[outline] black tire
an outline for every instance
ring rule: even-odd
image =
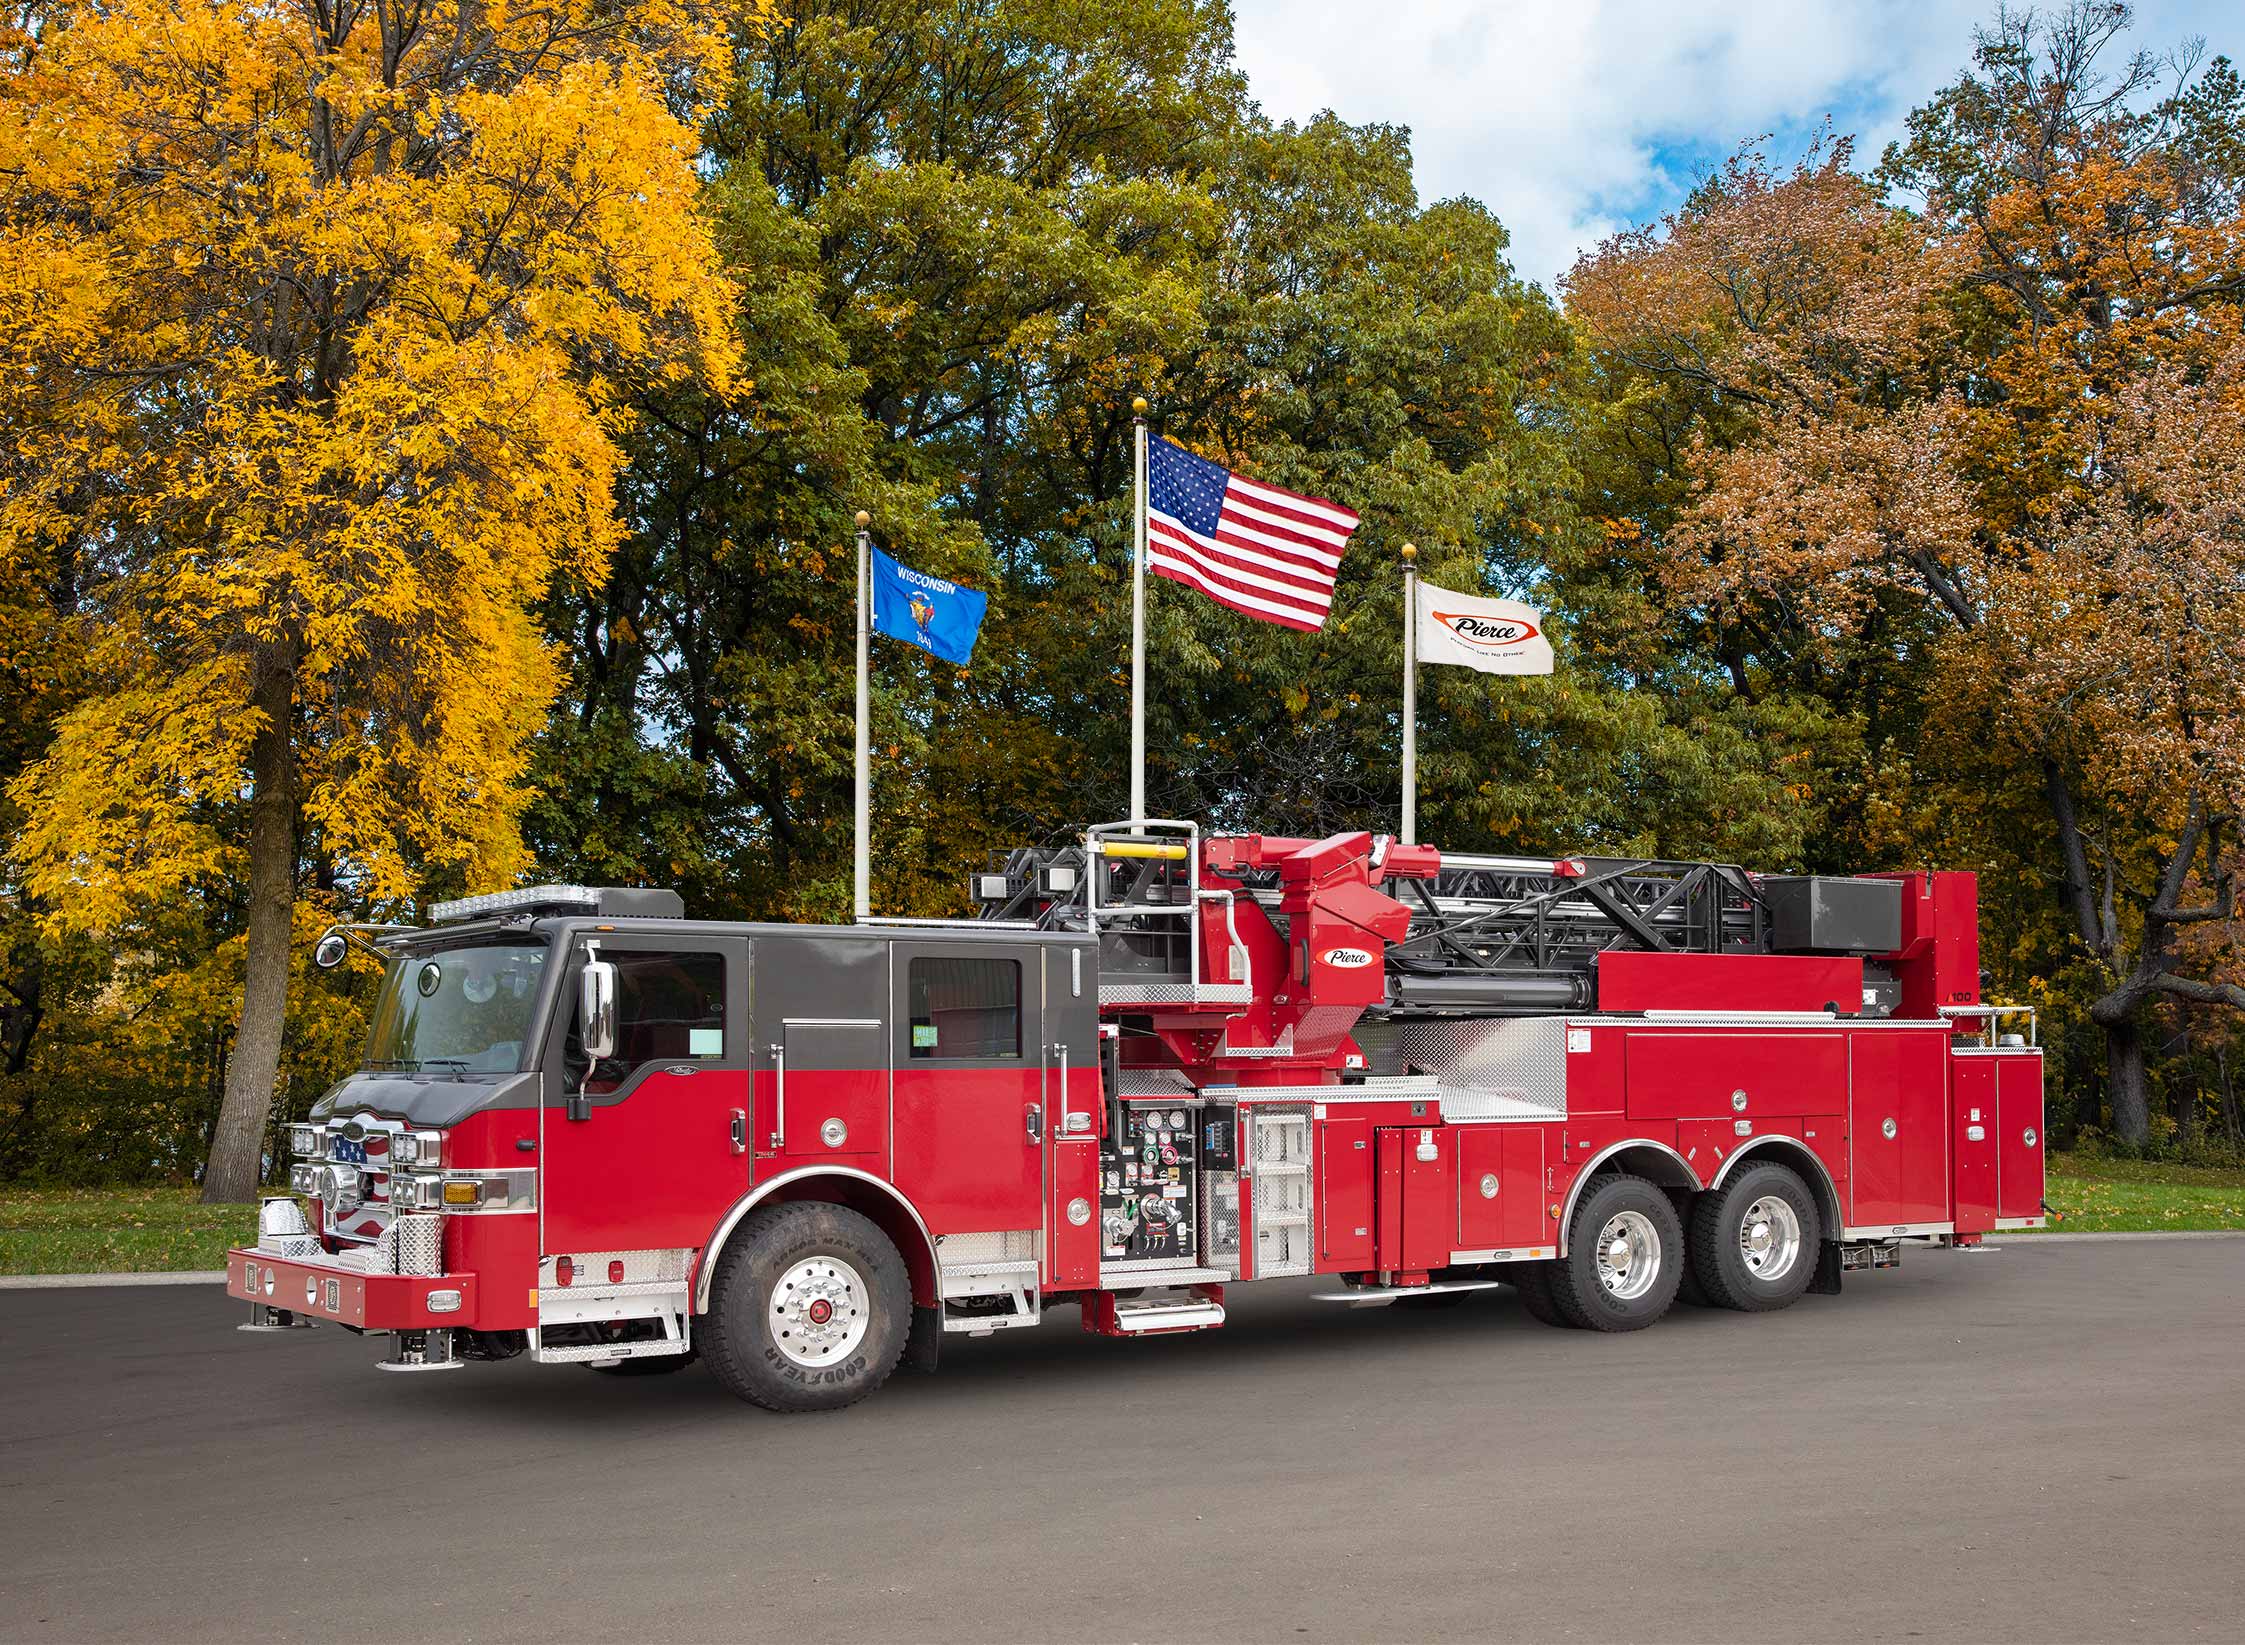
[[[1560,1313],[1553,1295],[1551,1270],[1556,1264],[1546,1261],[1509,1264],[1508,1274],[1519,1295],[1523,1306],[1531,1317],[1546,1325],[1565,1328],[1570,1322]]]
[[[622,1360],[613,1364],[589,1364],[587,1369],[606,1375],[618,1377],[647,1377],[678,1372],[698,1356],[689,1352],[684,1354],[654,1356]]]
[[[1767,1312],[1787,1307],[1805,1293],[1814,1278],[1822,1235],[1821,1221],[1813,1194],[1795,1171],[1774,1162],[1757,1162],[1742,1169],[1721,1191],[1703,1194],[1693,1208],[1689,1241],[1693,1274],[1713,1305],[1746,1312]],[[1779,1272],[1757,1270],[1742,1238],[1747,1210],[1765,1200],[1778,1200],[1791,1210],[1795,1222],[1789,1260]]]
[[[1553,1300],[1568,1322],[1593,1331],[1616,1332],[1639,1330],[1656,1323],[1673,1305],[1680,1283],[1685,1246],[1681,1222],[1666,1194],[1651,1182],[1627,1174],[1599,1177],[1582,1195],[1569,1228],[1568,1254],[1551,1265]],[[1637,1217],[1640,1233],[1651,1236],[1633,1260],[1647,1265],[1618,1290],[1602,1282],[1599,1239],[1609,1225],[1626,1216]]]
[[[790,1412],[839,1409],[866,1397],[886,1381],[904,1351],[912,1321],[912,1298],[905,1264],[892,1243],[871,1220],[845,1207],[809,1202],[762,1207],[748,1215],[724,1249],[713,1279],[710,1310],[700,1349],[719,1382],[738,1397],[770,1410]],[[807,1311],[789,1275],[801,1275],[819,1290],[807,1309],[826,1303],[824,1317]],[[835,1332],[831,1360],[802,1344],[813,1333]],[[853,1341],[848,1333],[860,1309],[864,1325]]]
[[[1700,1284],[1695,1265],[1690,1258],[1695,1245],[1692,1232],[1694,1211],[1705,1195],[1695,1194],[1687,1197],[1684,1204],[1678,1206],[1679,1219],[1686,1232],[1687,1251],[1685,1260],[1680,1267],[1678,1301],[1696,1308],[1711,1308],[1716,1306]]]

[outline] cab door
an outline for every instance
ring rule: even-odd
[[[746,938],[637,932],[599,934],[598,956],[616,966],[616,1053],[596,1063],[585,1060],[576,1015],[582,948],[572,959],[545,1067],[539,1165],[542,1255],[559,1255],[695,1247],[748,1186],[749,946]]]
[[[806,1166],[824,1165],[886,1175],[890,1140],[890,1056],[887,1029],[888,944],[876,934],[843,927],[758,936],[760,971],[755,1001],[753,1176],[757,1183]]]
[[[1049,1089],[1043,946],[1037,944],[929,938],[897,941],[892,944],[890,1053],[893,1060],[894,1147],[892,1178],[935,1234],[1042,1231],[1045,1137],[1057,1094]]]
[[[1049,1159],[1045,1220],[1047,1235],[1043,1280],[1049,1288],[1096,1286],[1100,1261],[1100,1132],[1105,1122],[1098,1035],[1096,952],[1087,941],[1049,944],[1043,951],[1045,973],[1044,1003],[1050,1100],[1045,1104]]]

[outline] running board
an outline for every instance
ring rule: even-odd
[[[1341,1290],[1311,1293],[1311,1300],[1340,1303],[1359,1308],[1384,1306],[1398,1300],[1440,1293],[1470,1292],[1500,1288],[1508,1282],[1497,1280],[1470,1280],[1466,1281],[1439,1281],[1417,1286],[1378,1286],[1352,1287]]]
[[[1226,1317],[1221,1285],[1193,1285],[1182,1295],[1140,1295],[1124,1298],[1107,1291],[1091,1293],[1082,1300],[1083,1328],[1098,1335],[1133,1336],[1211,1329],[1223,1324]]]

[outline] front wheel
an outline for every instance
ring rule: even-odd
[[[1801,1178],[1786,1166],[1771,1162],[1750,1164],[1719,1192],[1702,1195],[1693,1210],[1691,1237],[1693,1268],[1702,1288],[1716,1305],[1740,1311],[1776,1311],[1796,1301],[1812,1282],[1822,1232],[1815,1200]]]
[[[1652,1183],[1634,1176],[1616,1175],[1598,1179],[1584,1194],[1571,1222],[1568,1254],[1550,1265],[1553,1300],[1569,1324],[1610,1333],[1650,1327],[1670,1309],[1678,1292],[1685,1249],[1681,1223],[1668,1196]]]
[[[885,1382],[904,1350],[911,1323],[911,1293],[904,1263],[892,1243],[868,1218],[841,1206],[805,1202],[759,1208],[746,1218],[722,1254],[713,1281],[709,1326],[699,1345],[714,1375],[731,1393],[767,1409],[790,1412],[835,1409],[857,1402]]]

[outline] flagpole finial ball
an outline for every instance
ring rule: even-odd
[[[857,528],[862,531],[870,525],[870,513],[860,509],[855,516],[855,523]]]
[[[1132,402],[1132,409],[1135,415],[1143,417],[1149,408],[1147,400],[1143,397],[1135,397]]]
[[[1400,553],[1402,558],[1407,564],[1415,560],[1417,550],[1412,543],[1406,542],[1401,545]]]

